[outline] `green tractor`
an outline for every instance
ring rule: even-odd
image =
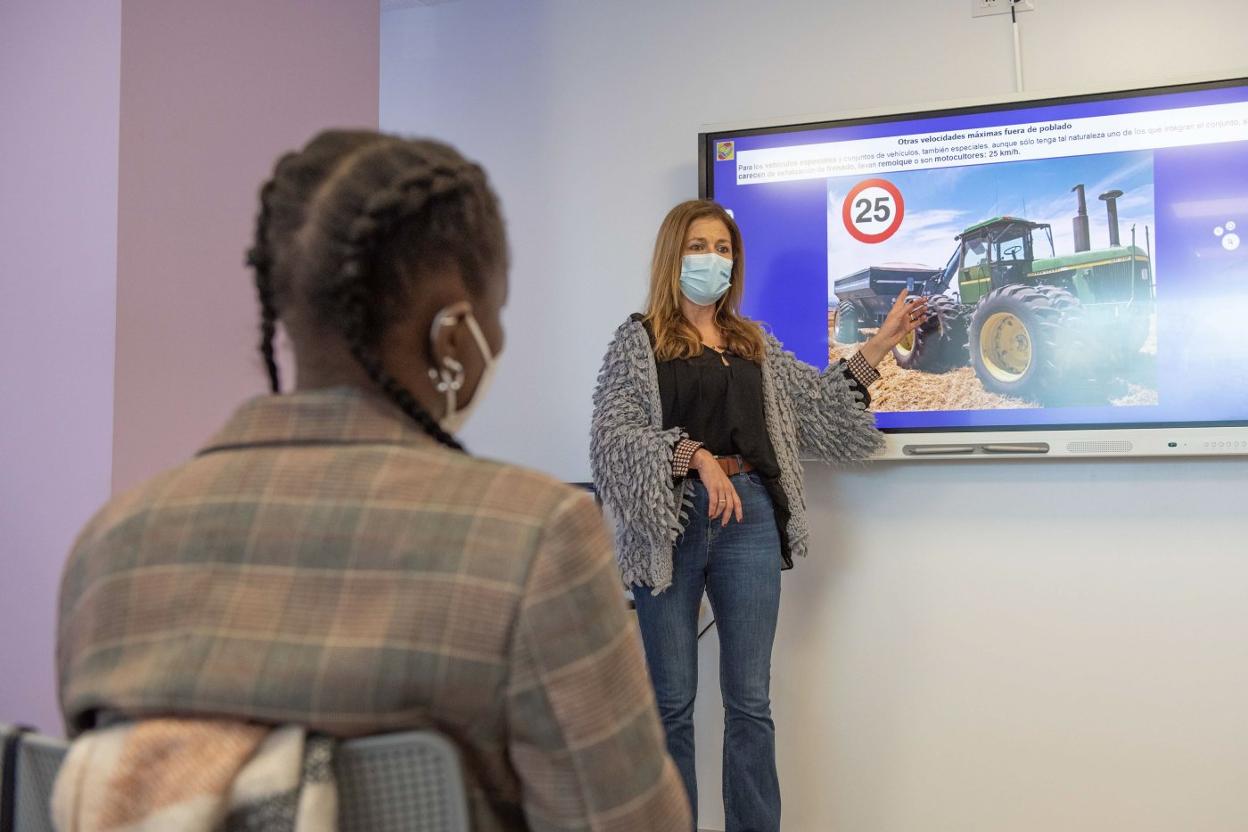
[[[1154,306],[1154,283],[1149,255],[1133,243],[1119,246],[1114,200],[1121,192],[1109,192],[1110,248],[1089,250],[1082,187],[1080,191],[1080,213],[1075,222],[1076,254],[1056,257],[1050,225],[1010,216],[996,217],[967,228],[956,238],[959,244],[945,267],[912,284],[913,294],[928,295],[929,320],[894,349],[894,358],[902,368],[940,373],[970,363],[987,390],[1050,403],[1056,396],[1137,354],[1148,337]],[[839,298],[838,322],[852,320],[853,328],[876,325],[900,290],[896,281],[870,288],[859,273],[837,281],[833,288]],[[1036,257],[1035,247],[1037,231],[1046,235],[1050,257]],[[838,324],[838,340],[851,326]]]

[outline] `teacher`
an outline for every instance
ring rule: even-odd
[[[655,243],[646,313],[632,315],[616,332],[606,354],[595,391],[591,449],[594,484],[615,521],[616,552],[625,584],[633,589],[646,658],[670,752],[678,767],[697,819],[693,718],[697,681],[697,619],[703,591],[708,595],[720,633],[720,683],[726,712],[722,782],[727,832],[773,832],[780,829],[780,799],[769,694],[771,654],[778,614],[781,572],[809,547],[800,458],[845,461],[866,459],[882,445],[868,408],[868,386],[880,378],[875,368],[892,347],[926,320],[926,300],[908,300],[903,291],[878,331],[852,356],[820,372],[784,350],[778,340],[740,312],[745,264],[740,230],[729,213],[713,201],[695,200],[678,204],[664,218]]]

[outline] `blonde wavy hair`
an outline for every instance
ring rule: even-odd
[[[727,346],[733,353],[760,364],[766,351],[762,328],[739,312],[744,280],[744,250],[740,231],[734,220],[723,207],[709,200],[691,200],[675,205],[663,220],[657,236],[652,260],[650,286],[645,316],[654,335],[656,358],[661,361],[699,356],[704,348],[698,331],[681,312],[680,276],[686,237],[693,222],[707,218],[720,220],[728,228],[733,257],[730,289],[715,305],[714,322],[724,335]]]

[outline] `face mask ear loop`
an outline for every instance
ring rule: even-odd
[[[478,322],[473,314],[470,311],[465,317],[465,322],[474,338],[482,357],[484,364],[487,368],[495,363],[496,357],[490,347]]]
[[[443,393],[445,397],[446,414],[444,418],[452,418],[457,410],[457,392],[463,387],[465,377],[463,364],[449,356],[442,359],[442,367],[438,369],[430,367],[427,372],[437,391]],[[441,310],[435,317],[430,332],[430,345],[432,354],[438,333],[443,326],[453,326],[458,318]]]

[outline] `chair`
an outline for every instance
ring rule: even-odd
[[[466,796],[457,751],[447,739],[433,732],[416,731],[352,740],[339,745],[334,761],[339,798],[339,829],[343,832],[398,832],[403,829],[418,832],[466,832],[470,829]],[[15,787],[11,809],[14,824],[11,830],[0,827],[0,832],[52,832],[49,805],[56,774],[69,746],[63,741],[29,732],[16,738]],[[7,740],[16,736],[16,730],[0,724],[0,735]]]
[[[55,779],[68,747],[64,741],[33,733],[23,733],[18,739],[15,770],[14,832],[54,832],[49,810],[49,805]]]
[[[16,756],[19,738],[25,729],[0,722],[0,832],[12,832],[14,826],[15,800],[15,780]]]
[[[423,832],[470,832],[468,809],[458,753],[452,743],[441,735],[428,731],[416,731],[353,740],[341,744],[335,756],[335,773],[339,795],[339,829],[343,832],[400,832],[405,829]]]

